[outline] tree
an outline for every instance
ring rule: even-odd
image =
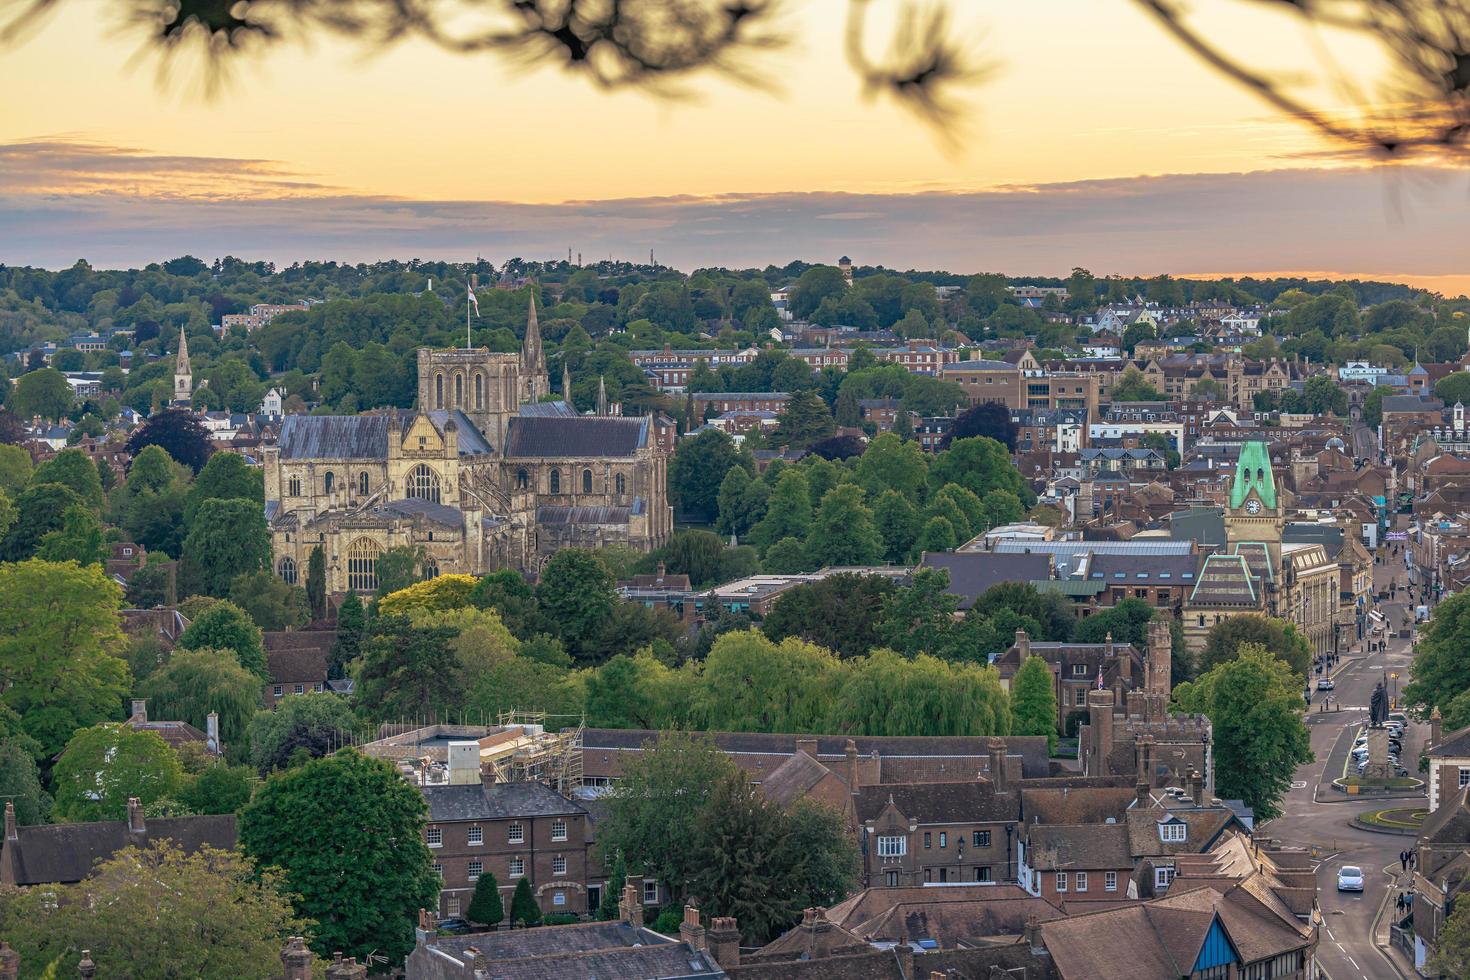
[[[133,730],[121,724],[104,724],[81,729],[70,739],[52,771],[55,794],[55,816],[66,821],[120,820],[126,818],[128,799],[137,798],[146,806],[174,796],[183,784],[182,766],[176,752],[154,732]]]
[[[15,518],[0,544],[0,560],[18,562],[34,556],[46,534],[63,528],[67,511],[72,507],[83,506],[81,499],[73,490],[60,484],[47,483],[30,486],[13,501]]]
[[[310,621],[310,611],[305,590],[298,586],[291,585],[270,571],[261,570],[236,577],[230,584],[228,599],[247,613],[264,632],[275,632],[301,628]]]
[[[864,655],[879,643],[878,632],[889,598],[896,592],[893,583],[883,576],[840,573],[811,583],[799,585],[782,593],[762,623],[763,633],[774,642],[791,636],[832,651],[844,659]]]
[[[44,534],[36,550],[36,556],[40,559],[53,562],[74,562],[83,566],[101,564],[107,554],[102,527],[93,511],[81,505],[73,505],[64,512],[61,526]]]
[[[759,517],[752,517],[746,508],[747,495],[753,480],[743,466],[734,466],[728,470],[721,482],[717,498],[717,512],[716,529],[721,535],[744,535]]]
[[[503,569],[484,576],[470,593],[468,602],[477,608],[494,610],[512,633],[523,640],[552,626],[543,622],[534,591],[521,574],[511,569]],[[341,614],[339,610],[339,636]]]
[[[146,446],[155,445],[163,449],[169,457],[198,473],[205,465],[212,451],[209,434],[193,413],[185,409],[169,409],[153,415],[130,436],[126,449],[135,458]]]
[[[467,918],[472,922],[491,927],[498,925],[505,917],[504,909],[497,880],[492,872],[487,870],[481,874],[476,883],[472,898],[466,912]]]
[[[28,419],[34,416],[53,421],[62,419],[69,413],[74,402],[73,390],[61,372],[52,368],[43,368],[23,375],[17,379],[10,393],[9,406],[16,415]]]
[[[1403,690],[1405,704],[1421,706],[1419,710],[1426,716],[1435,707],[1445,710],[1452,699],[1470,688],[1470,659],[1463,654],[1470,645],[1470,592],[1461,591],[1436,605],[1428,625],[1422,629],[1414,660],[1409,669],[1411,681]]]
[[[1340,387],[1335,378],[1327,374],[1318,374],[1307,380],[1302,395],[1305,409],[1308,413],[1319,416],[1328,414],[1345,415],[1347,411],[1347,393]]]
[[[790,637],[776,645],[755,629],[721,635],[705,658],[702,682],[694,693],[691,711],[701,729],[721,731],[803,732],[820,730],[829,708],[831,688],[842,675],[840,661],[829,651]]]
[[[1023,661],[1012,681],[1010,706],[1011,716],[1011,733],[1017,735],[1047,735],[1049,751],[1054,751],[1057,737],[1057,703],[1053,676],[1046,662],[1038,656],[1028,655]]]
[[[0,490],[12,499],[19,495],[30,483],[33,466],[30,454],[23,448],[16,445],[0,444]]]
[[[1385,385],[1376,385],[1366,397],[1363,404],[1361,417],[1363,422],[1370,427],[1375,429],[1382,423],[1382,403],[1384,398],[1395,393],[1395,388]],[[1442,398],[1446,397],[1440,390],[1440,386],[1447,378],[1435,385],[1435,394]],[[1470,373],[1466,373],[1466,382],[1467,388],[1466,394],[1470,396]],[[1456,399],[1447,399],[1447,404],[1452,404]]]
[[[105,502],[99,474],[91,459],[81,449],[69,448],[61,451],[54,457],[36,467],[31,479],[33,485],[52,483],[64,485],[76,492],[84,505],[94,511],[99,511]]]
[[[794,393],[780,414],[773,438],[775,444],[788,446],[794,449],[805,449],[831,435],[835,430],[835,422],[826,404],[814,392],[805,391]]]
[[[1060,593],[1050,591],[1041,592],[1029,582],[1003,582],[991,587],[978,597],[972,607],[972,613],[992,617],[1005,610],[1035,620],[1040,627],[1040,631],[1031,635],[1032,640],[1065,642],[1070,639],[1076,621],[1073,602]]]
[[[326,590],[325,557],[321,547],[318,545],[313,547],[308,559],[308,569],[305,588],[310,616],[316,621],[326,617]],[[354,593],[349,593],[348,598],[356,598]],[[359,610],[361,604],[358,600]]]
[[[835,691],[825,724],[832,730],[865,735],[902,736],[1003,735],[1009,734],[1010,720],[1007,697],[993,668],[972,663],[948,662],[924,653],[908,658],[881,647],[867,657],[849,663],[849,671]]]
[[[597,918],[602,921],[612,921],[618,919],[620,914],[620,903],[622,883],[627,882],[627,866],[620,852],[611,866],[609,882],[602,895],[597,912]]]
[[[709,801],[698,815],[692,849],[696,874],[693,885],[705,908],[711,915],[736,917],[743,938],[754,944],[764,944],[784,930],[799,910],[791,904],[797,897],[784,888],[777,856],[782,849],[786,830],[782,812],[739,770],[725,773],[714,786]]]
[[[1205,647],[1199,658],[1199,671],[1205,672],[1236,657],[1240,649],[1246,645],[1260,646],[1284,662],[1301,678],[1306,679],[1312,660],[1312,650],[1305,637],[1298,633],[1294,625],[1284,620],[1251,614],[1230,617],[1211,627],[1206,637]]]
[[[221,597],[228,594],[230,583],[238,576],[269,568],[271,553],[270,539],[261,505],[253,501],[238,499],[209,499],[201,504],[182,547],[182,572],[185,583],[193,593]]]
[[[879,631],[883,645],[905,655],[913,656],[923,652],[943,658],[953,650],[952,640],[955,628],[955,616],[959,599],[949,593],[949,575],[947,570],[922,567],[915,570],[909,587],[899,589],[889,605],[887,616]]]
[[[798,574],[813,570],[805,545],[799,538],[788,536],[782,538],[768,549],[761,563],[763,571],[770,574]]]
[[[417,583],[383,596],[378,602],[378,613],[385,615],[409,615],[419,612],[439,612],[468,607],[470,603],[470,595],[480,582],[475,576],[460,574],[447,574]]]
[[[992,490],[1006,490],[1015,494],[1023,503],[1034,500],[1034,495],[1025,484],[1002,444],[986,437],[972,437],[954,441],[947,450],[939,454],[930,468],[929,481],[932,487],[939,488],[951,483],[964,487],[982,498]]]
[[[895,491],[912,503],[916,503],[922,494],[926,481],[929,462],[927,456],[916,443],[903,441],[895,433],[882,433],[874,438],[858,462],[854,472],[855,481],[874,499],[889,490]]]
[[[522,877],[518,882],[512,896],[510,915],[510,920],[512,927],[518,922],[527,927],[533,926],[539,922],[542,916],[541,910],[532,892],[530,878]]]
[[[1157,335],[1155,327],[1147,321],[1141,321],[1130,324],[1124,331],[1121,342],[1125,350],[1132,354],[1139,342],[1155,339]],[[1141,400],[1117,398],[1115,389],[1115,400]]]
[[[807,319],[814,313],[825,299],[842,297],[848,289],[847,282],[840,269],[830,266],[813,266],[803,272],[792,286],[788,298],[788,305],[793,315],[799,319]]]
[[[668,489],[671,502],[681,513],[694,520],[713,522],[718,514],[718,492],[726,474],[733,466],[744,465],[733,441],[727,434],[715,429],[706,429],[691,437],[680,441],[669,464],[668,473]]]
[[[886,490],[877,498],[873,510],[874,524],[883,543],[883,561],[894,564],[902,564],[907,562],[912,554],[920,531],[918,512],[905,496],[893,490]]]
[[[814,907],[830,907],[854,891],[861,866],[861,855],[846,833],[838,810],[804,798],[785,810],[785,831],[782,843],[776,854],[776,864],[782,873],[782,887],[790,897],[790,905],[797,910]]]
[[[811,521],[812,510],[810,489],[806,475],[800,468],[791,467],[781,473],[769,498],[764,516],[752,529],[750,535],[751,543],[764,552],[781,539],[789,537],[800,540],[805,538]]]
[[[428,807],[419,789],[401,778],[393,764],[349,749],[270,776],[239,816],[240,848],[260,865],[281,869],[297,915],[316,921],[312,945],[317,951],[339,951],[362,959],[374,951],[398,962],[413,948],[418,909],[436,907],[440,881],[432,870],[423,832]]]
[[[55,977],[57,963],[76,963],[81,949],[87,949],[100,977],[127,977],[133,980],[172,980],[183,972],[200,977],[228,977],[240,980],[275,980],[281,976],[280,953],[290,937],[309,933],[310,924],[294,915],[278,872],[258,867],[237,852],[205,846],[187,853],[172,840],[153,840],[146,848],[126,847],[106,857],[85,880],[72,885],[0,892],[0,920],[11,924],[7,935],[22,959],[22,977]],[[310,964],[320,972],[321,962]]]
[[[241,454],[230,450],[213,453],[199,472],[187,494],[184,515],[185,522],[192,526],[204,501],[214,499],[242,499],[264,504],[263,471],[249,465]]]
[[[201,814],[223,815],[237,813],[249,802],[254,790],[254,772],[246,765],[228,765],[221,761],[215,761],[185,785],[178,794],[178,801],[192,811]]]
[[[1213,729],[1217,793],[1224,798],[1240,798],[1253,809],[1258,821],[1266,822],[1280,815],[1280,801],[1289,789],[1297,767],[1313,760],[1310,738],[1301,717],[1305,706],[1300,693],[1300,680],[1283,661],[1257,644],[1245,644],[1234,658],[1175,689],[1175,700],[1181,710],[1208,715]]]
[[[333,693],[307,693],[287,696],[273,709],[257,711],[249,722],[247,733],[251,764],[263,774],[286,767],[298,750],[304,750],[310,759],[326,756],[352,740],[358,723],[345,699]]]
[[[944,552],[953,550],[962,540],[961,535],[957,533],[953,521],[943,516],[935,515],[927,520],[920,532],[916,550],[920,552]]]
[[[1446,977],[1461,977],[1470,976],[1470,903],[1456,900],[1453,904],[1453,910],[1442,926],[1436,939],[1433,956],[1427,965],[1435,975]]]
[[[261,700],[261,678],[241,666],[233,650],[181,649],[175,651],[168,662],[140,685],[138,696],[148,699],[156,717],[185,721],[201,730],[207,730],[207,718],[212,711],[218,714],[220,739],[229,747],[243,752],[247,727]]]
[[[0,564],[0,702],[21,717],[21,727],[49,757],[60,751],[75,731],[116,716],[130,685],[127,665],[119,656],[127,645],[116,617],[122,590],[96,566],[82,567],[31,560],[19,563]]]
[[[864,504],[864,491],[854,484],[842,484],[832,489],[824,496],[812,525],[807,544],[809,563],[819,566],[859,566],[876,564],[882,559],[884,543],[873,521],[873,514]]]
[[[698,819],[720,778],[737,770],[733,761],[705,737],[695,738],[680,732],[665,732],[643,744],[643,751],[625,763],[622,777],[605,796],[607,815],[598,826],[598,849],[605,862],[608,855],[618,855],[647,876],[657,880],[678,895],[698,871],[697,858],[691,853],[690,842],[695,839]]]
[[[553,624],[569,652],[580,661],[590,660],[595,654],[601,629],[610,618],[618,603],[613,576],[594,553],[580,549],[563,549],[552,556],[543,569],[541,581],[536,590],[537,601],[547,621]]]
[[[1111,389],[1111,399],[1116,402],[1151,401],[1161,400],[1162,396],[1157,389],[1152,386],[1137,368],[1131,366],[1126,368],[1121,376]]]
[[[460,704],[464,693],[456,678],[456,660],[450,645],[458,631],[448,627],[417,627],[407,616],[381,615],[376,619],[363,651],[362,662],[357,674],[355,701],[365,717],[379,721],[389,721],[408,718],[447,719],[449,711]]]
[[[157,446],[147,446],[134,458],[125,482],[111,494],[112,519],[130,539],[144,546],[148,552],[178,557],[186,530],[183,519],[184,502],[191,475],[189,469],[173,461],[163,449]]]
[[[1155,610],[1142,600],[1130,597],[1117,603],[1112,607],[1081,620],[1074,629],[1073,641],[1079,643],[1102,643],[1110,634],[1115,644],[1129,643],[1141,651],[1147,647],[1147,625],[1154,616]]]
[[[944,436],[941,445],[946,449],[953,440],[978,436],[984,436],[995,440],[1005,446],[1008,451],[1014,452],[1018,427],[1011,417],[1010,410],[1000,402],[985,402],[973,406],[957,416]]]
[[[179,637],[177,647],[184,649],[218,649],[232,651],[240,666],[264,682],[269,678],[261,631],[245,611],[231,602],[219,601],[211,604],[198,614]]]
[[[1470,404],[1470,372],[1462,371],[1455,371],[1436,383],[1434,387],[1434,394],[1448,405],[1459,403]],[[1381,397],[1378,408],[1381,422]],[[1394,394],[1394,390],[1390,389],[1384,394]],[[1365,404],[1365,422],[1366,418],[1366,402]]]
[[[22,826],[46,823],[50,815],[52,800],[42,787],[34,755],[17,739],[0,739],[0,799],[14,803],[17,823]]]

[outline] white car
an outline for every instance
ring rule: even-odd
[[[1337,891],[1351,891],[1362,892],[1364,887],[1363,873],[1360,867],[1354,866],[1344,866],[1339,869],[1337,880]]]

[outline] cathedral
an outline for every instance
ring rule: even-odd
[[[275,572],[288,582],[304,582],[311,551],[323,549],[329,593],[371,593],[377,588],[377,556],[390,547],[422,548],[428,574],[461,573],[480,575],[505,567],[536,575],[549,554],[566,547],[595,548],[619,543],[644,552],[665,544],[673,529],[666,492],[666,453],[657,440],[653,417],[581,416],[571,406],[565,373],[561,400],[552,399],[533,299],[520,354],[500,354],[485,349],[417,350],[417,409],[376,411],[354,416],[289,416],[283,419],[278,444],[264,452],[266,514],[271,534]]]

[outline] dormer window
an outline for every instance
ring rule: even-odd
[[[1172,818],[1159,824],[1160,841],[1167,843],[1179,843],[1187,840],[1187,823]]]

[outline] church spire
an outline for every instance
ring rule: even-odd
[[[597,400],[596,414],[599,416],[608,416],[608,404],[605,383],[605,376],[600,376]]]
[[[527,390],[526,401],[534,402],[549,391],[549,377],[539,327],[534,292],[530,300],[527,323],[520,358],[521,374]]]
[[[563,372],[561,385],[562,395],[562,399],[568,406],[572,406],[571,383],[568,364],[563,356]]]
[[[177,404],[188,405],[192,399],[192,374],[186,336],[181,326],[174,378],[174,394],[173,401]]]

